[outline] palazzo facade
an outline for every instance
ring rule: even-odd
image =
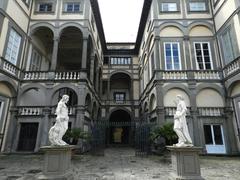
[[[177,94],[183,95],[188,108],[187,120],[190,132],[194,145],[204,147],[206,154],[238,154],[240,150],[240,8],[240,0],[145,0],[140,21],[136,42],[132,43],[106,43],[99,7],[97,0],[0,0],[0,144],[1,152],[37,152],[40,146],[48,144],[48,132],[55,120],[55,110],[57,103],[63,94],[68,94],[70,98],[69,105],[69,128],[79,127],[87,132],[91,131],[91,123],[96,122],[117,122],[134,124],[142,122],[155,123],[160,126],[167,122],[172,122],[176,107],[174,100]],[[132,144],[131,129],[118,129],[123,138],[117,143]],[[112,130],[107,135],[107,144],[114,144]]]

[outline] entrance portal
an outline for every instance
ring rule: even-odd
[[[109,120],[109,143],[112,144],[129,144],[131,129],[131,118],[128,112],[127,112],[123,110],[117,110],[112,113]]]

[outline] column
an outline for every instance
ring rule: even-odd
[[[186,67],[184,67],[188,70],[191,70],[192,69],[191,64],[192,64],[190,58],[189,42],[189,36],[184,36],[184,40],[183,38],[184,42],[185,55],[186,63]]]
[[[110,94],[110,79],[108,79],[107,90],[107,95],[108,93],[107,100],[110,100],[111,95]]]
[[[5,152],[11,152],[15,150],[14,148],[13,150],[14,141],[16,138],[17,132],[16,134],[17,130],[17,119],[18,109],[14,107],[13,106],[10,110],[10,117],[8,129],[8,133],[6,139],[6,145],[4,149]]]
[[[99,84],[99,69],[98,67],[96,73],[95,71],[96,75],[96,80],[95,78],[96,83],[96,87],[95,88],[96,92],[98,92]]]
[[[95,74],[94,69],[94,64],[95,56],[92,55],[90,58],[91,65],[90,66],[90,80],[92,83],[93,84],[95,83],[93,82],[94,80],[94,72]]]
[[[48,123],[50,123],[49,120],[49,116],[51,112],[51,109],[48,107],[43,109],[43,113],[44,117],[42,122],[41,123],[41,139],[40,146],[46,146],[48,143],[48,135],[49,129],[51,125]]]
[[[202,134],[200,126],[201,126],[201,122],[199,121],[198,114],[198,110],[196,100],[196,82],[194,81],[189,81],[188,84],[190,92],[191,92],[190,97],[190,117],[192,118],[192,122],[188,122],[191,123],[192,123],[192,125],[194,133],[192,133],[193,139],[193,144],[196,146],[202,146],[203,144],[203,134]]]
[[[83,128],[84,124],[84,120],[85,110],[85,106],[78,106],[76,109],[76,117],[74,127],[77,128]]]
[[[157,98],[156,96],[157,102],[156,112],[157,114],[157,124],[161,126],[164,124],[165,116],[164,101],[163,102],[164,97],[163,92],[163,82],[159,82],[154,86],[156,86]]]
[[[160,64],[160,53],[159,55],[160,51],[160,37],[158,36],[156,36],[155,39],[154,51],[154,55],[155,63],[154,62],[155,66],[154,69],[156,70],[160,70],[160,67],[162,69],[161,65]]]
[[[85,70],[86,70],[87,66],[87,49],[88,39],[87,38],[83,38],[82,54],[82,69]]]
[[[55,71],[56,70],[57,62],[58,49],[59,43],[59,39],[60,41],[59,37],[54,37],[53,54],[52,52],[52,56],[51,67],[50,69],[51,71]]]

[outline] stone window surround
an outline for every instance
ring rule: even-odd
[[[35,0],[34,13],[35,14],[55,14],[57,4],[57,0],[37,0],[36,2]],[[40,12],[38,8],[40,4],[42,4],[43,3],[52,4],[52,11],[50,12]]]
[[[5,115],[6,109],[8,106],[8,104],[7,97],[4,96],[0,94],[0,102],[3,102],[4,103],[2,108],[1,106],[0,109],[0,132],[2,130],[4,121],[5,119]]]
[[[196,14],[203,13],[210,13],[209,3],[208,0],[186,0],[187,13],[190,14],[195,14],[198,13]],[[190,3],[193,2],[200,2],[201,4],[201,2],[205,3],[206,7],[206,10],[204,11],[191,11],[190,8]]]
[[[6,38],[7,37],[5,42],[3,54],[3,57],[7,56],[6,55],[7,48],[9,40],[11,29],[14,29],[21,37],[21,41],[19,49],[23,49],[24,42],[25,36],[24,32],[19,29],[13,22],[9,21],[7,34]],[[16,65],[13,66],[19,67],[21,62],[20,60],[22,56],[23,51],[19,51],[18,58],[17,56],[17,61]],[[9,63],[11,63],[10,61]]]
[[[177,14],[181,13],[180,1],[178,0],[159,0],[158,5],[160,15],[161,14],[172,14],[177,13]],[[163,3],[176,3],[177,5],[177,11],[162,11],[161,8]]]
[[[219,37],[220,45],[220,46],[222,50],[224,46],[223,45],[223,41],[222,36],[226,31],[230,29],[231,32],[232,30],[232,41],[233,39],[232,43],[234,44],[234,50],[233,48],[235,58],[240,55],[240,53],[238,47],[239,46],[237,42],[235,41],[237,40],[236,36],[236,32],[234,27],[234,23],[232,19],[231,22],[227,23],[219,32],[217,36]],[[224,60],[224,53],[225,52],[221,51],[222,62],[223,66],[225,66],[231,63],[232,61],[226,63]]]
[[[1,36],[2,28],[5,16],[0,12],[0,34]]]
[[[201,37],[197,38],[191,37],[189,43],[190,41],[190,48],[191,46],[190,52],[192,56],[191,55],[192,59],[191,60],[193,64],[193,69],[196,70],[197,68],[197,63],[195,53],[194,43],[197,42],[208,42],[209,44],[210,51],[211,57],[212,67],[213,71],[215,69],[217,69],[217,64],[216,60],[217,61],[214,49],[214,39],[211,37]]]
[[[164,47],[164,43],[167,42],[167,43],[170,42],[174,42],[179,43],[179,50],[180,54],[179,54],[181,67],[180,72],[181,70],[185,70],[188,68],[185,65],[185,64],[184,60],[185,62],[183,47],[184,49],[183,44],[183,37],[162,37],[160,41],[160,46],[163,47]],[[163,53],[161,53],[161,58],[160,56],[161,62],[160,61],[161,65],[165,71],[165,52]],[[170,69],[169,71],[171,71]]]
[[[80,14],[78,13],[82,14],[83,12],[83,1],[81,0],[65,0],[61,3],[63,3],[62,6],[62,13],[67,14]],[[79,3],[80,5],[80,11],[75,12],[71,12],[65,11],[65,4],[67,4],[68,3]]]

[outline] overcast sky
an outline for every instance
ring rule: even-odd
[[[138,30],[141,15],[143,3],[143,0],[98,0],[100,8],[101,15],[106,39],[107,42],[135,42]]]

